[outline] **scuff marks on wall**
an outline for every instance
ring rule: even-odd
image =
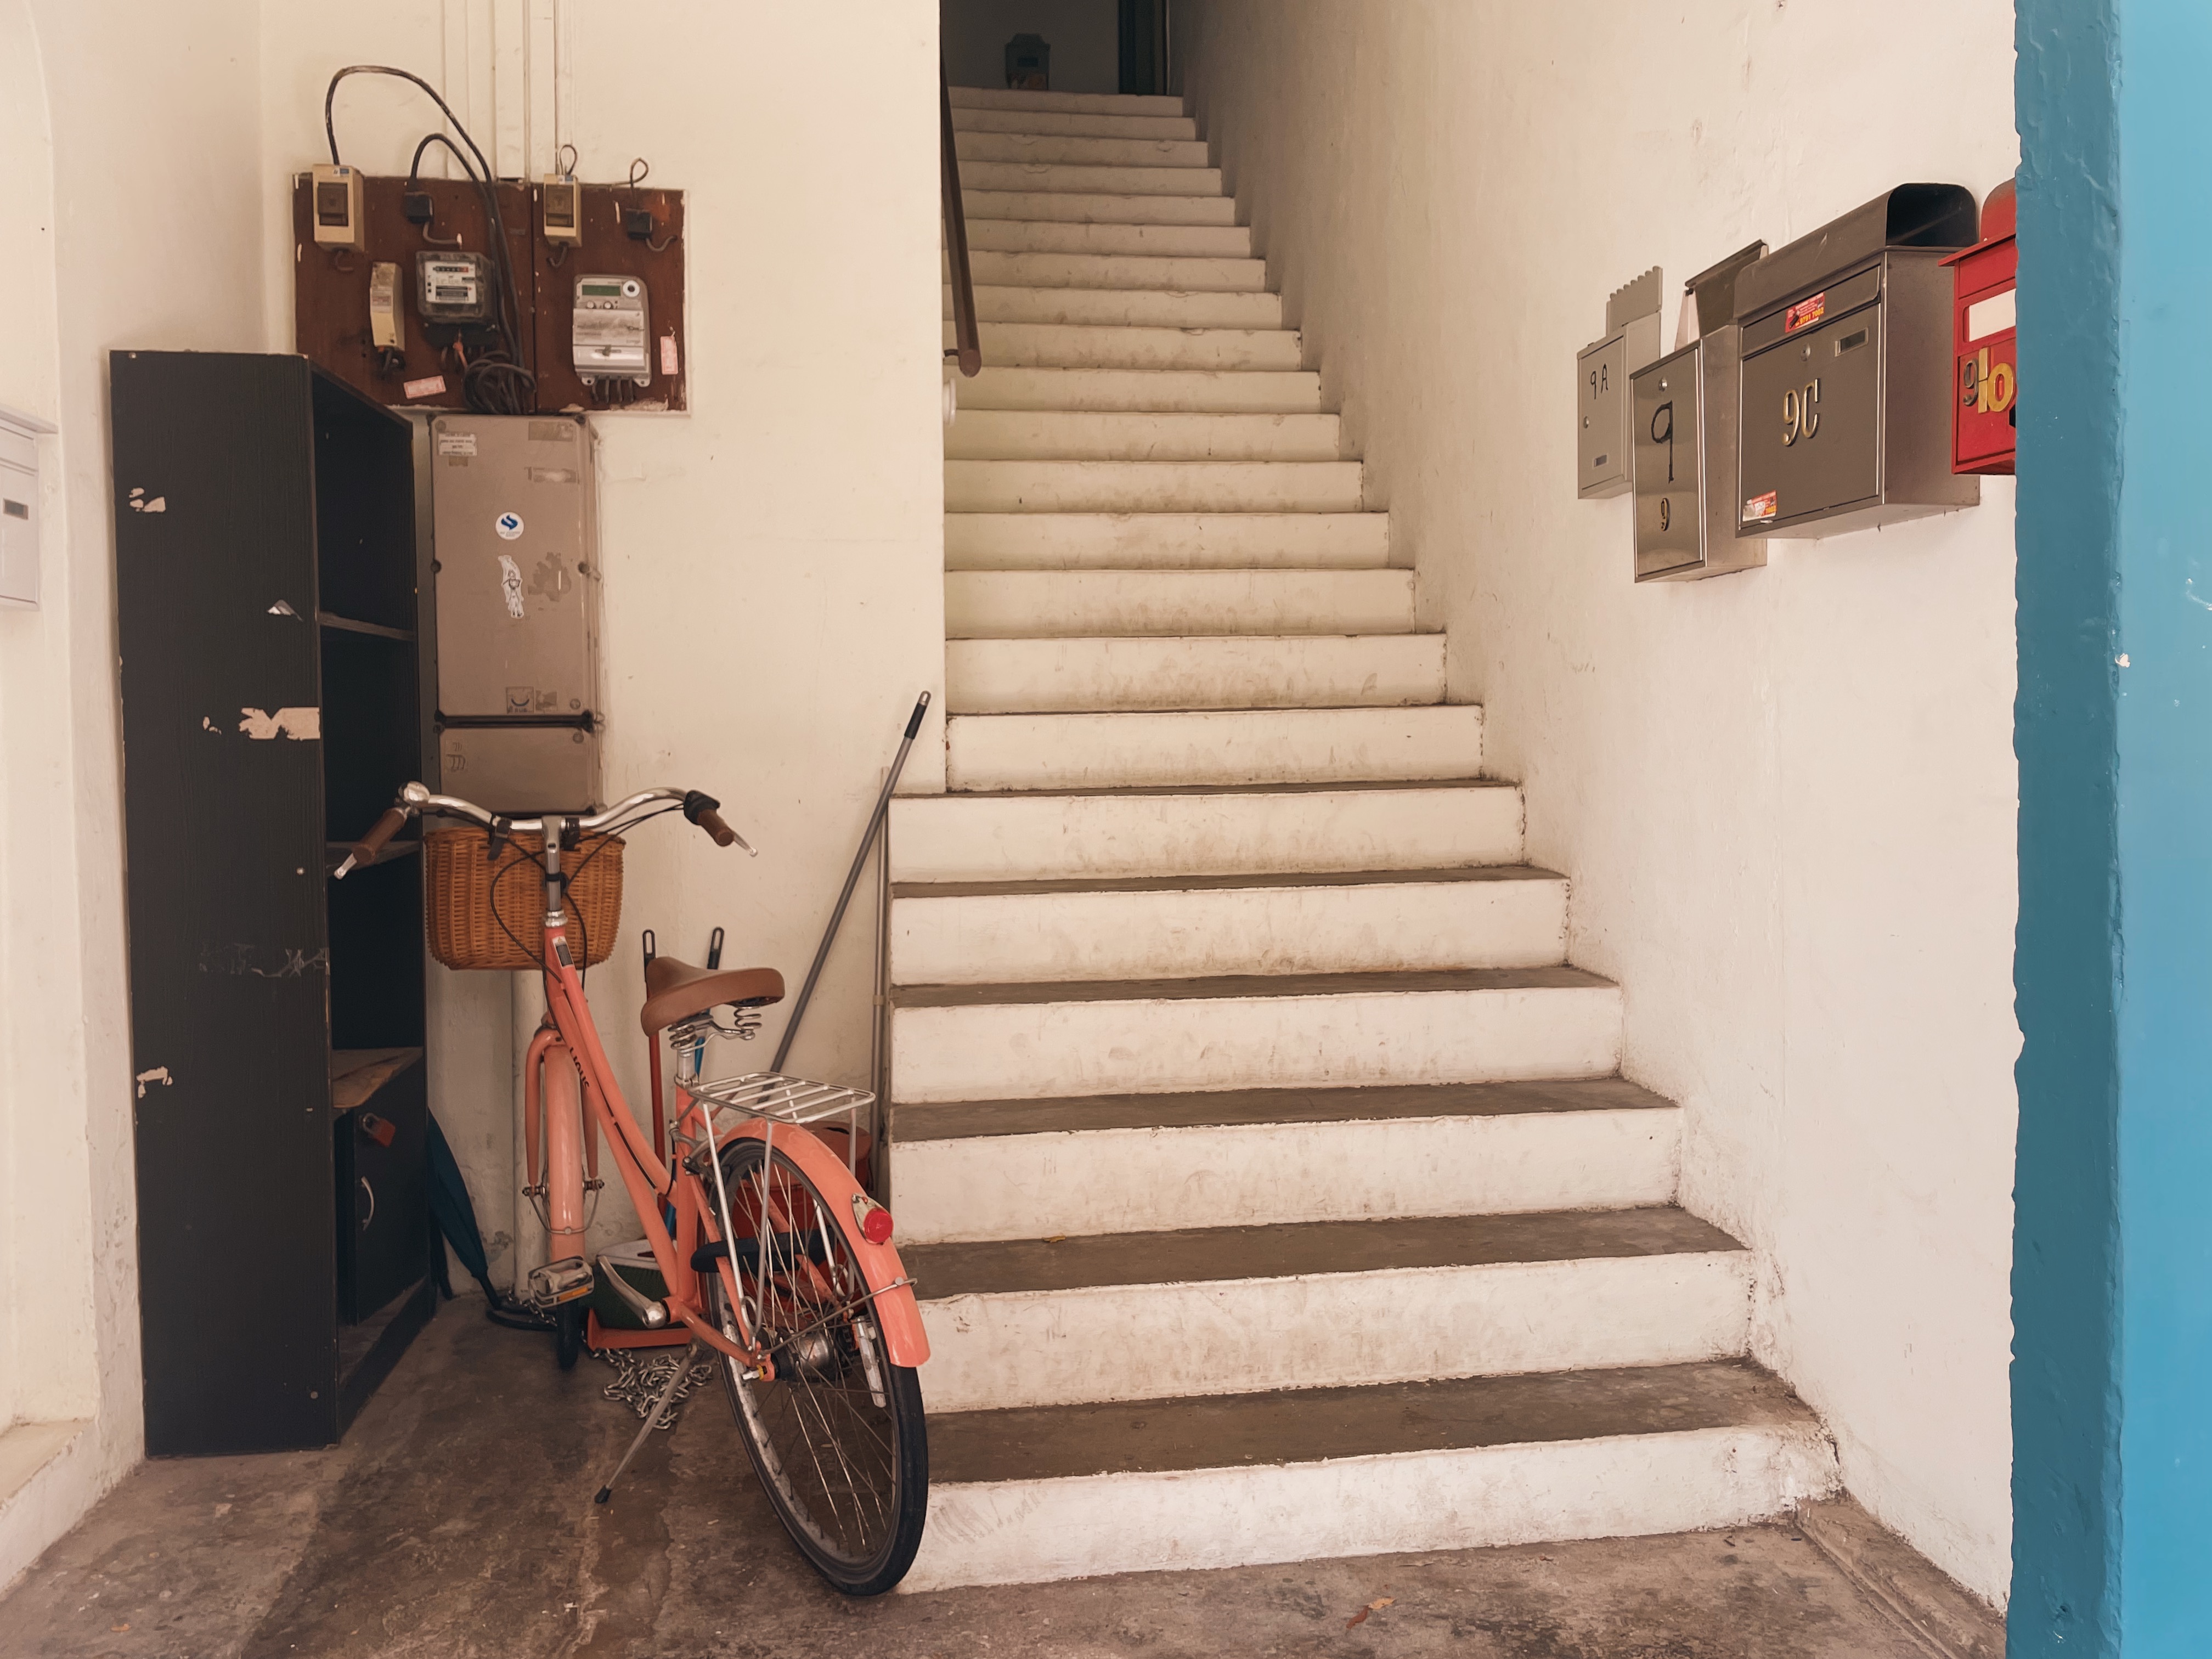
[[[135,1078],[137,1097],[143,1099],[149,1084],[156,1084],[164,1087],[171,1086],[174,1080],[167,1066],[158,1066],[137,1073]]]
[[[127,505],[132,512],[164,514],[167,509],[166,496],[156,496],[148,499],[143,488],[133,488],[129,493]]]

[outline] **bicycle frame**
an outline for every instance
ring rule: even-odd
[[[557,1120],[547,1122],[549,1178],[575,1172],[557,1196],[548,1179],[548,1217],[556,1241],[572,1240],[577,1255],[583,1254],[582,1170],[574,1158],[581,1151],[595,1167],[599,1135],[605,1135],[620,1179],[636,1211],[666,1288],[665,1307],[696,1340],[764,1376],[773,1375],[773,1358],[755,1341],[731,1251],[720,1251],[710,1262],[739,1328],[734,1341],[708,1319],[699,1251],[728,1241],[732,1226],[719,1172],[720,1153],[735,1140],[752,1137],[787,1157],[834,1206],[860,1192],[844,1162],[805,1129],[753,1118],[717,1136],[712,1119],[715,1103],[697,1100],[679,1085],[671,1149],[678,1165],[702,1155],[717,1168],[678,1176],[659,1156],[622,1095],[589,1009],[580,974],[571,955],[558,873],[560,820],[545,819],[548,884],[544,941],[548,1022],[532,1043],[526,1069],[526,1136],[533,1178],[537,1164],[538,1079],[540,1062],[572,1061],[580,1086],[583,1148],[555,1147],[554,1135],[567,1133]],[[928,1346],[914,1298],[896,1250],[841,1227],[867,1285],[869,1303],[892,1364],[915,1367],[927,1358]],[[673,1230],[663,1219],[664,1203],[674,1210]]]

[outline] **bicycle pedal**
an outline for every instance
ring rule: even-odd
[[[533,1301],[540,1307],[559,1305],[588,1295],[595,1289],[595,1278],[590,1265],[580,1255],[549,1262],[530,1271],[528,1279]]]

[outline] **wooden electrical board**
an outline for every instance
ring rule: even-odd
[[[539,185],[503,181],[496,189],[520,310],[519,348],[524,366],[538,377],[531,412],[683,411],[687,406],[684,305],[684,195],[681,191],[589,184],[582,186],[581,241],[550,243],[543,234]],[[298,351],[362,394],[386,406],[430,410],[466,409],[459,357],[436,337],[454,332],[426,324],[416,301],[417,254],[489,251],[492,240],[481,192],[467,179],[422,179],[410,187],[430,198],[433,217],[424,226],[409,222],[402,209],[410,183],[395,176],[364,179],[362,251],[325,249],[313,242],[310,179],[304,173],[295,178],[295,339]],[[587,276],[638,282],[647,313],[647,383],[586,386],[575,368],[573,341],[578,280]],[[371,267],[381,262],[398,265],[403,351],[395,357],[378,350],[371,339]]]
[[[602,410],[682,410],[686,408],[684,317],[684,197],[679,191],[586,185],[583,189],[580,244],[551,244],[533,228],[537,294],[535,349],[540,412],[580,412]],[[575,368],[571,333],[578,281],[586,276],[636,279],[644,289],[647,311],[649,385],[619,384],[612,388],[586,386]],[[635,215],[647,216],[652,229],[643,235],[644,221],[630,222]]]

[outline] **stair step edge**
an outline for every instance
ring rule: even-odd
[[[892,1146],[1039,1134],[1275,1127],[1279,1125],[1641,1111],[1680,1111],[1679,1104],[1616,1075],[1591,1079],[1449,1085],[1390,1085],[1364,1087],[1239,1090],[1049,1098],[893,1103],[889,1110]]]

